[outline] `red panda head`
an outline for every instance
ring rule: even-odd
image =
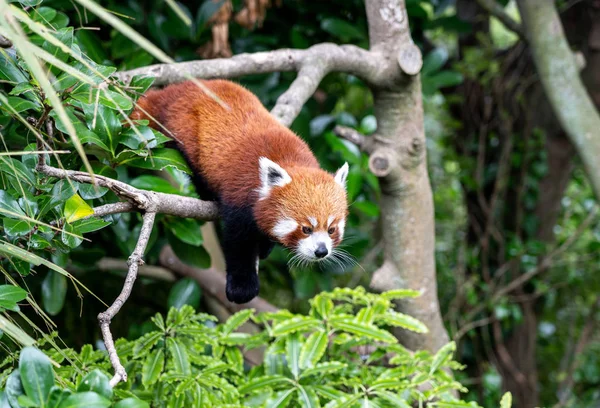
[[[318,261],[328,258],[343,239],[347,213],[347,202],[345,185],[348,172],[347,162],[333,175],[319,168],[294,166],[285,169],[276,163],[262,156],[259,161],[260,186],[258,190],[259,197],[254,209],[255,217],[260,228],[283,245],[295,251],[300,259],[306,261]]]

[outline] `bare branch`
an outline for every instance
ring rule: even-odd
[[[158,64],[123,72],[115,74],[127,84],[134,75],[142,75],[156,77],[154,85],[165,85],[184,81],[190,78],[232,78],[252,74],[279,72],[299,71],[309,64],[319,64],[324,66],[327,72],[336,71],[347,72],[362,78],[372,84],[384,85],[390,80],[383,70],[382,55],[351,45],[339,45],[328,43],[323,43],[311,47],[305,50],[286,49],[264,52],[239,54],[229,58],[223,58],[208,60],[202,60],[172,64]]]
[[[214,269],[203,269],[195,268],[183,263],[175,254],[169,246],[165,246],[161,252],[160,257],[160,263],[165,267],[183,276],[190,277],[197,281],[204,291],[220,301],[227,309],[233,313],[245,309],[252,308],[259,312],[273,312],[279,309],[258,296],[251,301],[242,305],[236,304],[228,301],[225,294],[226,280],[224,273]]]
[[[108,188],[120,197],[129,201],[136,209],[146,211],[171,215],[186,218],[193,218],[201,220],[213,220],[218,218],[218,209],[215,203],[199,200],[194,198],[171,194],[167,194],[144,190],[140,190],[120,181],[99,175],[95,175],[93,180],[89,173],[79,171],[63,170],[46,165],[39,165],[36,169],[40,172],[53,177],[64,179],[68,178],[81,183],[92,184]],[[102,206],[95,210],[103,212],[106,215],[113,212],[106,211],[124,212],[125,210],[132,211],[123,204],[119,206],[111,207]],[[119,209],[124,211],[117,211]]]
[[[127,381],[127,374],[119,359],[114,343],[110,327],[111,320],[120,310],[129,297],[136,279],[139,267],[143,264],[143,255],[150,237],[156,213],[152,212],[146,212],[143,217],[143,223],[136,247],[128,260],[129,269],[121,292],[110,307],[104,312],[99,314],[98,317],[105,345],[109,354],[109,358],[115,371],[115,375],[110,381],[110,385],[113,387],[121,381]]]
[[[352,128],[344,126],[337,125],[334,129],[334,133],[339,137],[349,141],[354,144],[362,151],[368,154],[372,152],[375,143],[374,136],[366,137],[356,130]]]
[[[313,95],[324,76],[328,73],[326,66],[315,64],[307,64],[300,69],[297,77],[287,91],[280,96],[277,101],[275,107],[271,110],[271,114],[277,118],[283,125],[289,127],[297,116],[308,99]]]
[[[496,0],[476,0],[480,7],[481,7],[491,15],[497,18],[505,27],[521,37],[524,38],[525,36],[523,28],[518,22],[508,15],[504,9]]]
[[[119,202],[107,204],[94,208],[94,213],[91,217],[102,217],[113,214],[128,212],[134,211],[135,207],[132,203],[128,202]]]
[[[170,270],[162,267],[149,265],[140,265],[138,272],[139,275],[173,283],[177,278]],[[105,257],[105,258],[100,259],[96,265],[99,270],[104,271],[116,270],[123,271],[129,271],[129,266],[125,260]]]

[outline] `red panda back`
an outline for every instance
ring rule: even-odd
[[[206,180],[210,187],[217,192],[222,198],[235,205],[243,205],[255,202],[254,192],[259,185],[258,159],[263,156],[275,161],[283,167],[319,167],[316,159],[305,142],[271,116],[256,96],[241,86],[226,80],[201,81],[230,108],[226,109],[191,81],[169,86],[161,90],[150,91],[141,98],[131,116],[134,119],[150,119],[151,126],[176,139],[190,161]],[[169,132],[165,131],[152,118],[167,128]]]

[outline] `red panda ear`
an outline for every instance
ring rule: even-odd
[[[265,157],[260,157],[259,162],[259,174],[261,185],[259,189],[259,199],[267,198],[272,188],[276,187],[282,187],[288,184],[292,181],[289,175],[281,166]]]
[[[346,180],[348,175],[349,169],[348,163],[346,162],[341,168],[337,170],[334,177],[336,182],[341,186],[346,189]]]

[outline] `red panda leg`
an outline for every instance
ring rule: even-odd
[[[227,275],[226,294],[229,301],[240,304],[248,302],[258,295],[259,289],[259,282],[257,266],[259,249],[259,242],[261,234],[256,224],[250,207],[234,207],[221,203],[220,212],[224,223],[222,245],[225,258]]]

